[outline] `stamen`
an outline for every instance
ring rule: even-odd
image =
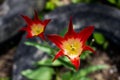
[[[73,56],[77,56],[81,53],[82,49],[82,46],[80,41],[78,40],[80,39],[76,39],[72,38],[64,42],[63,43],[63,47],[66,55]]]

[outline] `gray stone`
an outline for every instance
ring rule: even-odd
[[[93,5],[79,4],[77,5],[70,5],[62,7],[59,8],[44,16],[46,17],[43,18],[51,18],[52,20],[48,25],[46,29],[46,34],[51,33],[59,33],[63,28],[67,27],[69,22],[70,16],[74,17],[73,18],[74,29],[79,30],[82,28],[90,25],[94,25],[95,27],[95,31],[99,31],[103,33],[104,35],[112,40],[116,43],[119,43],[120,35],[120,12],[119,10],[108,6],[102,5]],[[38,60],[40,60],[45,57],[45,53],[44,53],[37,49],[36,48],[27,46],[23,44],[25,40],[26,40],[24,36],[16,52],[15,59],[14,58],[13,75],[13,79],[11,80],[27,80],[22,76],[20,72],[26,69],[34,68],[34,65],[33,67],[32,63]],[[35,55],[38,55],[36,58]],[[37,39],[36,37],[34,41]],[[32,38],[31,40],[33,40]]]
[[[86,5],[88,4],[79,4],[75,5],[72,5],[61,7],[53,11],[45,16],[45,18],[50,18],[52,19],[52,23],[49,25],[48,25],[47,29],[52,28],[54,28],[54,31],[52,30],[51,32],[52,34],[56,29],[57,31],[58,32],[65,27],[68,26],[69,20],[71,15],[73,18],[73,22],[75,30],[76,29],[80,29],[87,26],[92,25],[95,27],[95,31],[97,31],[102,32],[105,36],[113,41],[118,44],[119,43],[120,45],[120,34],[119,36],[120,32],[120,10],[117,9],[109,6],[104,5],[92,4]],[[57,29],[61,27],[62,27],[61,29]]]
[[[18,48],[15,56],[14,57],[13,73],[12,76],[13,74],[12,80],[28,80],[21,75],[21,71],[32,68],[35,68],[35,66],[33,66],[33,64],[34,62],[47,57],[45,56],[46,54],[34,47],[28,46],[23,43],[26,41],[30,41],[39,42],[37,43],[41,42],[39,38],[35,38],[27,40],[29,39],[26,39],[26,38],[24,35],[23,39],[22,39],[20,44]]]
[[[19,29],[23,26],[24,26],[23,22],[24,24],[23,20],[20,15],[22,14],[32,17],[33,15],[34,8],[35,9],[39,11],[41,11],[44,7],[45,0],[28,0],[30,1],[26,0],[3,0],[5,1],[1,3],[0,6],[0,43],[2,43],[4,41],[17,34]]]

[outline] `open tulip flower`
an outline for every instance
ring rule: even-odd
[[[45,38],[43,32],[44,34],[45,29],[47,24],[49,23],[50,19],[45,19],[47,20],[41,21],[38,17],[38,15],[36,11],[34,11],[34,15],[35,13],[34,18],[33,20],[26,16],[22,15],[22,16],[27,23],[27,24],[28,25],[20,30],[24,30],[28,32],[27,37],[27,38],[31,38],[35,36],[38,36],[44,40]]]
[[[81,55],[83,51],[89,50],[94,53],[96,52],[90,47],[91,46],[86,45],[86,42],[89,37],[92,33],[94,29],[94,27],[92,26],[87,27],[84,29],[80,31],[82,32],[76,32],[73,30],[72,19],[71,17],[70,19],[68,31],[64,36],[65,37],[58,36],[60,35],[53,34],[47,35],[48,39],[54,43],[57,44],[55,45],[61,49],[57,52],[57,53],[53,60],[53,61],[60,57],[65,55],[66,56],[70,59],[71,63],[75,66],[76,70],[78,70],[80,65],[80,55]]]

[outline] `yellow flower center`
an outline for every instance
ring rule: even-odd
[[[76,57],[80,55],[82,51],[82,45],[79,39],[76,39],[72,38],[70,39],[69,39],[63,42],[63,48],[65,52],[65,55],[67,55],[71,58],[72,58]]]
[[[33,24],[31,28],[32,32],[32,35],[37,36],[35,35],[39,35],[42,31],[43,33],[44,27],[42,25],[38,24],[34,24],[34,26]]]

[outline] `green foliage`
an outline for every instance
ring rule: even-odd
[[[8,77],[0,77],[0,80],[12,80]]]
[[[67,80],[65,79],[69,80],[73,77],[72,76],[71,72],[64,72],[66,73],[62,73],[62,80]]]
[[[88,3],[89,3],[93,0],[72,0],[72,3],[83,3],[81,2]]]
[[[90,51],[86,51],[82,53],[80,57],[80,59],[84,60],[92,53]]]
[[[103,34],[96,32],[92,34],[94,35],[93,36],[96,42],[101,45],[105,42],[105,39]]]
[[[65,59],[64,58],[59,58],[58,60],[67,68],[73,71],[76,71],[75,68],[70,62],[67,61],[65,61]],[[67,59],[67,58],[66,59]]]
[[[31,42],[28,41],[24,43],[29,46],[33,46],[41,50],[42,51],[47,53],[50,54],[52,53],[52,48],[48,46],[50,45],[46,45],[35,42]]]
[[[64,5],[63,2],[62,4],[60,0],[48,0],[45,7],[46,10],[53,10],[58,7]]]
[[[96,33],[93,33],[93,38],[94,38],[96,43],[103,46],[103,49],[107,49],[109,43],[108,42],[105,38],[103,34],[98,32],[94,32]]]
[[[80,69],[77,73],[76,71],[73,65],[72,65],[67,57],[61,57],[63,58],[59,58],[53,62],[52,63],[52,59],[50,58],[44,59],[39,61],[34,64],[35,65],[39,68],[33,70],[29,69],[24,71],[22,71],[22,75],[31,80],[52,80],[54,74],[55,76],[56,74],[56,80],[60,80],[58,79],[65,80],[91,80],[91,79],[87,77],[87,75],[93,72],[103,69],[107,68],[107,66],[106,65],[102,65],[90,66],[86,68],[82,69]],[[48,56],[49,54],[52,58],[56,55],[54,54],[59,50],[55,48],[55,49],[50,47],[49,44],[48,44],[44,42],[40,44],[41,43],[31,42],[27,42],[29,41],[25,42],[25,44],[29,46],[33,46],[39,49],[44,52],[48,53]],[[103,45],[104,48],[107,48],[105,47],[109,44],[108,43],[105,39],[103,35],[101,33],[97,33],[97,32],[93,34],[93,36],[95,39],[95,40],[98,44]],[[55,70],[54,69],[53,67],[57,67],[59,66],[63,66],[71,70],[67,71],[69,72],[62,73],[62,74]],[[81,55],[81,59],[86,59],[91,53],[90,51],[86,51]],[[66,33],[67,29],[66,27],[64,30],[60,32],[61,37],[62,36]]]
[[[29,46],[33,46],[41,50],[42,51],[47,52],[45,53],[49,53],[47,54],[51,56],[51,57],[56,56],[53,54],[57,52],[56,49],[50,47],[48,46],[50,45],[46,44],[47,45],[34,42],[30,42],[28,41],[24,43]],[[75,70],[74,66],[70,63],[66,61],[62,58],[57,59],[66,67],[74,71],[75,71]]]
[[[91,80],[89,78],[86,78],[87,75],[93,72],[107,68],[109,67],[105,65],[96,65],[94,66],[90,66],[86,68],[80,70],[74,74],[71,80],[83,80],[85,77],[86,79],[85,80]],[[82,78],[83,79],[81,79],[81,78]]]
[[[47,5],[44,7],[48,10],[54,10],[56,6],[55,5],[53,2],[49,1],[45,4]]]
[[[110,3],[115,4],[116,4],[116,0],[108,0]]]
[[[39,61],[36,63],[34,64],[41,66],[61,66],[63,64],[58,60],[54,60],[56,61],[52,62],[52,59],[48,58],[49,59],[44,59]]]
[[[107,49],[107,48],[109,44],[107,40],[103,45],[103,49]]]
[[[109,3],[116,5],[116,7],[120,8],[120,0],[108,0]]]
[[[66,27],[60,32],[60,36],[64,36],[67,31],[68,31],[67,27]]]
[[[52,75],[55,74],[54,69],[49,67],[41,67],[35,70],[33,70],[29,69],[22,72],[22,76],[23,75],[29,79],[32,80],[52,80]]]

